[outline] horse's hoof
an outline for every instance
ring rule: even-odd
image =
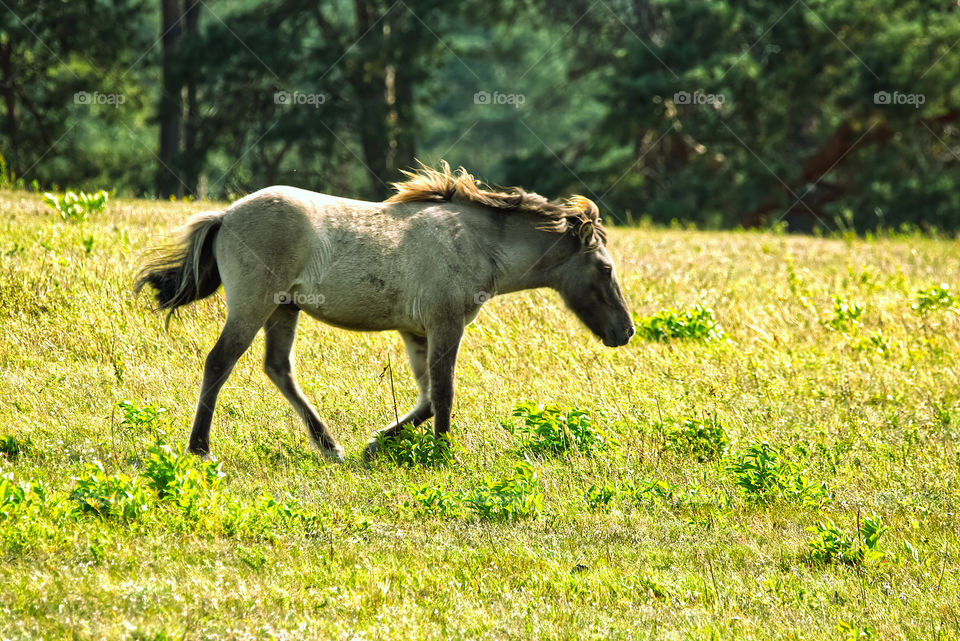
[[[204,461],[212,460],[212,458],[209,449],[204,448],[200,448],[188,447],[185,453],[196,456]]]
[[[373,439],[364,448],[362,456],[363,460],[368,462],[374,460],[379,455],[380,447],[379,440]]]
[[[323,451],[323,455],[328,459],[334,462],[340,463],[345,460],[345,453],[343,447],[339,445],[334,446],[336,447],[325,449]]]

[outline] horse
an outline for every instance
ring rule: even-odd
[[[635,330],[606,245],[607,237],[596,204],[581,195],[555,202],[518,187],[495,188],[474,178],[462,166],[455,171],[444,161],[437,169],[422,165],[404,173],[406,180],[392,184],[396,192],[382,203],[353,200],[287,186],[268,187],[243,197],[222,211],[198,214],[187,222],[177,242],[154,250],[137,275],[135,291],[153,288],[158,309],[167,311],[167,323],[177,308],[212,295],[223,285],[228,315],[218,340],[207,357],[187,451],[207,457],[211,421],[220,389],[261,328],[265,331],[264,370],[305,424],[314,444],[328,457],[342,462],[344,449],[298,387],[291,356],[301,311],[327,324],[353,331],[399,331],[420,393],[413,409],[373,435],[363,452],[364,460],[374,459],[383,440],[395,437],[405,427],[434,419],[434,435],[443,443],[450,427],[456,359],[463,332],[491,296],[547,286],[559,292],[567,307],[609,348],[627,344]]]

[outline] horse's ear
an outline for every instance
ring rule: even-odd
[[[578,234],[582,245],[586,247],[592,247],[595,243],[595,224],[589,221],[582,221],[579,227]]]
[[[568,218],[568,222],[573,229],[575,229],[582,245],[586,247],[592,247],[597,243],[596,232],[596,225],[599,219],[599,209],[593,201],[583,196],[576,195],[566,200],[566,205],[576,213]]]

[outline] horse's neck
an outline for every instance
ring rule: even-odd
[[[553,285],[551,278],[552,269],[557,263],[559,253],[563,251],[565,244],[556,235],[533,229],[519,229],[514,233],[508,234],[498,253],[498,261],[500,265],[500,273],[497,280],[497,293],[505,293],[542,287],[549,287]]]

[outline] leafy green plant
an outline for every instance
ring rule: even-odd
[[[280,499],[264,494],[251,501],[222,492],[205,506],[208,510],[202,514],[204,518],[190,521],[190,527],[201,526],[205,529],[232,537],[250,537],[274,540],[282,533],[292,531],[300,532],[307,536],[316,536],[325,531],[327,527],[327,521],[320,515],[304,508],[287,492]],[[179,510],[176,514],[184,515]]]
[[[140,406],[126,399],[116,404],[122,414],[121,425],[131,430],[142,430],[152,435],[163,435],[169,422],[169,416],[167,408],[150,403]]]
[[[524,460],[516,465],[511,475],[499,480],[484,479],[482,483],[466,496],[464,502],[467,508],[483,520],[514,520],[524,518],[537,517],[541,514],[543,503],[543,496],[538,475],[533,465]]]
[[[221,470],[221,464],[176,451],[160,438],[148,447],[148,456],[142,476],[150,487],[155,491],[158,499],[172,503],[178,506],[186,516],[195,518],[203,507],[209,506],[217,497],[218,491],[224,475]]]
[[[513,420],[500,423],[502,427],[520,439],[520,452],[538,455],[559,455],[574,450],[584,455],[590,455],[606,449],[613,443],[593,426],[593,416],[590,411],[554,405],[537,405],[531,402],[518,404],[513,411]]]
[[[612,507],[613,500],[618,497],[620,493],[617,486],[608,484],[600,485],[592,484],[584,493],[584,498],[589,508],[592,512],[609,511]]]
[[[0,435],[0,456],[4,456],[11,461],[15,461],[28,450],[30,442],[29,438],[19,439],[13,435],[9,434]]]
[[[830,497],[824,484],[815,484],[807,479],[798,465],[785,458],[772,446],[765,442],[753,442],[737,454],[726,468],[734,476],[734,483],[752,500],[759,503],[772,503],[782,499],[801,503],[822,502]]]
[[[408,507],[415,505],[425,513],[449,518],[458,514],[460,510],[460,501],[456,493],[446,491],[440,486],[421,485],[414,488],[413,497],[413,503],[407,503]]]
[[[653,480],[641,481],[630,480],[626,482],[621,490],[623,494],[631,497],[635,501],[639,503],[651,503],[655,504],[662,503],[672,504],[675,496],[679,491],[677,487],[661,479],[651,479]]]
[[[133,521],[150,509],[150,499],[139,478],[132,478],[124,474],[107,475],[101,462],[97,461],[87,465],[85,472],[75,479],[75,486],[70,496],[76,502],[81,513],[96,515],[103,519],[116,518],[125,521]]]
[[[8,472],[0,476],[0,519],[13,516],[21,506],[45,503],[47,494],[44,484],[39,481],[22,482],[16,483],[13,474]]]
[[[658,423],[657,426],[664,435],[669,448],[681,453],[689,453],[695,456],[701,462],[716,460],[723,456],[730,442],[730,438],[724,428],[715,418],[711,418],[706,421],[696,418],[688,417],[679,419],[667,419]]]
[[[885,557],[886,553],[879,548],[879,540],[888,529],[876,515],[865,519],[859,527],[859,540],[848,537],[842,528],[829,519],[825,522],[819,522],[815,527],[807,528],[816,536],[808,542],[808,555],[811,560],[824,564],[835,563],[854,565]]]
[[[729,504],[729,497],[722,493],[693,485],[683,488],[662,479],[638,480],[631,479],[621,485],[619,489],[619,495],[639,505],[686,509],[708,508],[712,510],[725,510]]]
[[[108,199],[108,193],[102,190],[92,193],[68,191],[61,196],[49,193],[44,193],[42,198],[45,203],[58,212],[63,220],[69,222],[84,222],[90,213],[98,213],[102,212]]]
[[[844,641],[871,641],[876,638],[875,630],[869,625],[859,627],[845,620],[840,620],[836,625],[836,630],[843,634]]]
[[[860,324],[862,315],[864,311],[864,307],[857,303],[848,301],[840,296],[834,296],[832,312],[832,317],[819,321],[824,325],[836,331],[846,331],[856,325]]]
[[[649,317],[634,317],[637,335],[647,340],[656,341],[667,341],[673,339],[717,340],[725,337],[725,333],[715,318],[714,311],[710,308],[706,308],[698,305],[691,309],[679,311],[672,309],[663,310]]]
[[[912,305],[912,309],[921,315],[932,311],[953,308],[957,307],[957,302],[950,289],[949,285],[943,284],[937,287],[933,287],[926,289],[921,289],[917,291],[916,302]]]
[[[380,437],[379,442],[383,456],[397,464],[413,467],[444,466],[454,460],[449,437],[436,438],[432,431],[406,424],[398,435],[390,437]]]
[[[865,518],[859,528],[859,532],[862,539],[862,545],[865,551],[866,557],[877,557],[886,555],[879,548],[878,544],[881,536],[888,531],[889,527],[882,523],[881,518],[875,514],[870,517]]]
[[[861,338],[853,344],[853,350],[863,352],[873,352],[885,357],[889,355],[891,347],[890,340],[879,330],[868,336]]]
[[[73,504],[59,495],[49,492],[42,479],[32,479],[18,482],[11,473],[0,474],[0,549],[9,552],[25,552],[45,543],[53,541],[63,541],[66,537],[65,525],[74,510]]]

